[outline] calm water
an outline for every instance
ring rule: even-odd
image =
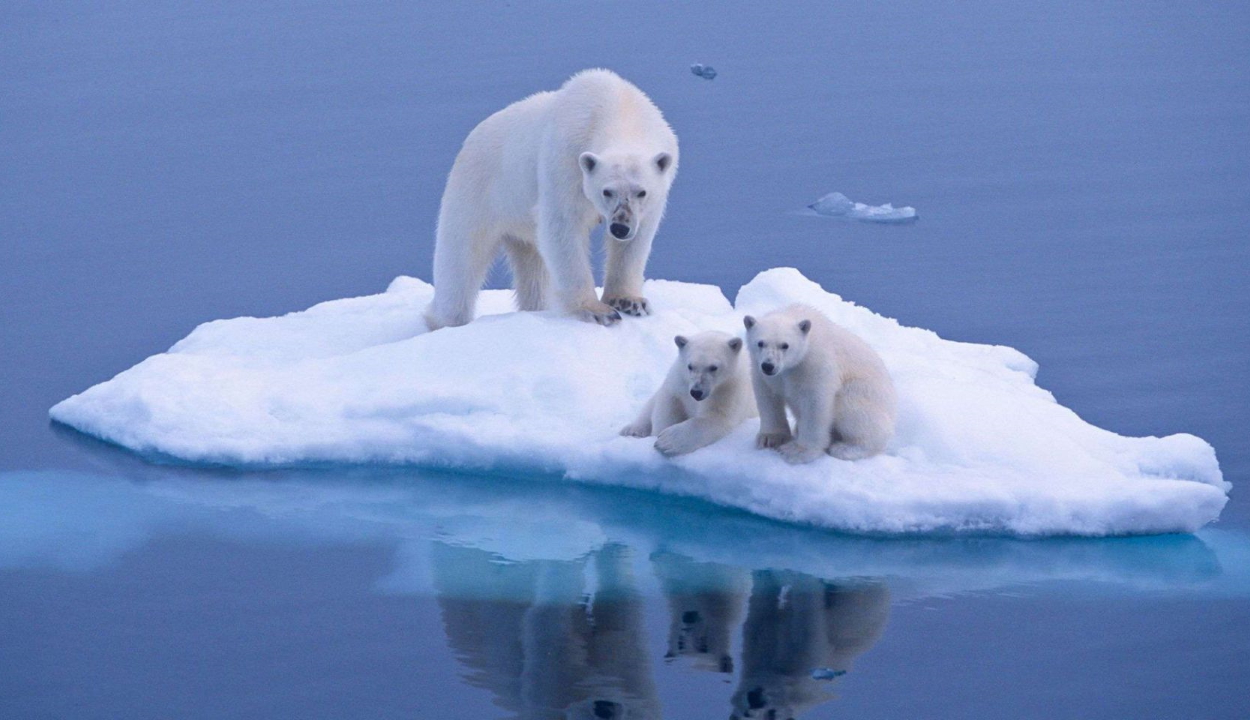
[[[1250,715],[1250,507],[1239,497],[1250,470],[1250,288],[1250,8],[1238,3],[1078,3],[1022,7],[985,3],[742,4],[688,8],[635,1],[621,4],[479,3],[445,7],[139,3],[7,3],[0,7],[0,602],[0,718],[620,718],[837,717],[1238,718]],[[1041,363],[1040,382],[1089,421],[1127,435],[1193,432],[1213,443],[1235,491],[1220,523],[1194,536],[1103,540],[861,539],[794,528],[667,497],[551,484],[374,469],[249,475],[153,465],[47,424],[48,406],[167,347],[206,319],[289,312],[326,299],[377,292],[397,273],[427,277],[441,183],[466,132],[492,110],[595,64],[614,68],[651,94],[682,138],[682,168],[648,274],[718,284],[730,294],[760,269],[789,264],[849,299],[954,339],[1015,345]],[[835,189],[861,202],[915,205],[920,223],[878,228],[803,216],[794,211]],[[711,83],[689,73],[690,62],[711,63],[721,74]]]

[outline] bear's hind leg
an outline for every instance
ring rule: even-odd
[[[879,387],[872,383],[861,381],[854,381],[845,386],[836,400],[835,425],[833,434],[834,442],[828,447],[828,454],[841,460],[858,460],[874,456],[884,450],[893,434],[895,419],[895,399],[891,387]]]
[[[445,221],[446,214],[441,214],[435,250],[433,279],[435,287],[434,297],[425,313],[425,320],[431,331],[444,327],[452,327],[466,324],[474,318],[477,297],[497,254],[501,237],[489,230],[464,221]]]
[[[514,280],[515,299],[518,310],[525,311],[539,311],[547,309],[548,279],[546,267],[535,245],[531,242],[526,242],[514,236],[506,236],[504,244]]]

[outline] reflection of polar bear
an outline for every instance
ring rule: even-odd
[[[794,304],[758,319],[746,315],[747,340],[753,362],[752,377],[761,422],[757,446],[776,448],[789,463],[811,462],[827,452],[838,459],[851,460],[869,457],[883,451],[894,432],[896,401],[894,386],[882,359],[867,343],[810,306]],[[795,428],[792,436],[786,414],[787,406],[795,414]]]
[[[637,437],[657,436],[655,448],[667,456],[688,453],[720,440],[745,420],[756,415],[755,402],[750,387],[750,372],[745,354],[741,352],[742,339],[718,332],[704,332],[689,338],[678,335],[675,339],[679,354],[661,386],[643,408],[635,421],[621,430],[622,435]]]
[[[743,615],[750,584],[749,574],[741,568],[713,563],[697,562],[684,556],[665,552],[657,552],[652,555],[653,566],[669,605],[670,621],[666,658],[691,657],[698,668],[723,673],[732,673],[731,637]]]
[[[650,312],[641,294],[644,270],[678,164],[677,139],[654,104],[636,87],[607,70],[588,70],[575,75],[557,91],[534,94],[488,117],[468,135],[449,175],[439,214],[434,261],[435,296],[425,316],[431,329],[467,323],[473,318],[477,294],[502,245],[513,271],[518,307],[522,310],[559,309],[602,324],[614,324],[622,312],[639,316]],[[607,257],[602,303],[596,296],[590,260],[589,232],[602,220],[608,222]]]
[[[642,720],[660,717],[659,704],[645,649],[641,599],[635,587],[627,548],[612,544],[597,552],[594,558],[598,587],[590,601],[585,594],[586,561],[532,561],[503,563],[485,551],[434,543],[434,570],[439,603],[449,643],[459,658],[471,671],[466,679],[474,685],[492,690],[499,706],[527,720],[554,719]]]
[[[788,720],[831,698],[827,682],[812,678],[813,670],[825,668],[841,673],[850,669],[852,659],[869,649],[881,635],[890,609],[888,591],[883,584],[860,581],[840,585],[795,572],[770,570],[753,572],[753,586],[743,633],[743,667],[739,686],[733,697],[733,720],[749,718]]]

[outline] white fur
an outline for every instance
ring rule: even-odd
[[[649,311],[642,293],[643,273],[678,165],[677,139],[654,104],[636,87],[607,70],[589,70],[576,74],[558,90],[534,94],[488,117],[469,134],[450,172],[439,213],[433,271],[436,293],[425,318],[431,329],[465,324],[474,317],[477,295],[502,245],[514,274],[517,306],[522,310],[558,309],[606,325],[621,319],[618,311],[641,316]],[[596,297],[589,234],[604,219],[629,227],[627,236],[620,239],[605,231],[606,256],[603,301]]]
[[[897,405],[893,382],[879,355],[859,337],[833,322],[811,306],[793,304],[756,320],[748,315],[744,320],[752,363],[752,378],[761,424],[756,444],[762,448],[776,448],[789,463],[811,462],[826,453],[843,460],[863,459],[882,452],[893,435]],[[787,406],[795,416],[795,426],[792,434],[786,414]],[[767,375],[763,369],[771,364],[775,374]]]
[[[677,335],[678,356],[661,386],[644,407],[636,420],[621,430],[622,435],[637,437],[657,436],[655,448],[666,456],[685,454],[714,443],[728,434],[743,421],[757,415],[749,383],[748,353],[742,351],[742,340],[721,332],[704,332],[689,338]],[[697,401],[692,393],[699,393],[703,399]]]

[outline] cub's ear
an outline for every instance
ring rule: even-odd
[[[687,344],[689,340],[685,337],[680,335],[676,335],[674,339],[675,344],[679,349],[684,348]]]
[[[748,330],[752,328],[756,323],[756,319],[748,315],[743,318],[744,325]]]
[[[584,172],[588,174],[593,173],[593,172],[599,163],[599,159],[594,153],[588,152],[584,152],[579,157],[579,163]]]
[[[740,351],[743,345],[743,340],[740,338],[734,338],[728,341],[728,345],[732,351],[736,352]]]
[[[654,162],[660,173],[664,173],[668,168],[671,165],[672,159],[671,155],[667,153],[660,153],[654,158]]]
[[[806,335],[810,331],[811,327],[811,321],[806,319],[799,322],[798,326],[801,332]]]

